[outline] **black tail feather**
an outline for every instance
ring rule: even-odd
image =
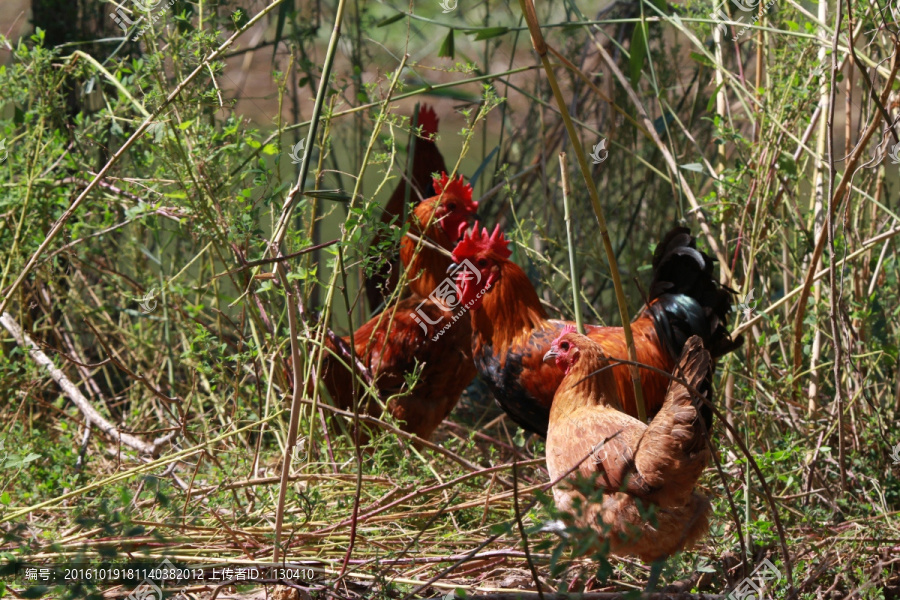
[[[657,247],[652,261],[653,277],[650,288],[650,309],[657,333],[666,345],[671,356],[677,360],[691,335],[698,335],[713,358],[718,358],[740,347],[744,341],[742,336],[732,339],[727,326],[727,318],[732,309],[733,291],[719,283],[713,276],[714,259],[697,248],[695,239],[688,228],[678,226],[669,231]]]

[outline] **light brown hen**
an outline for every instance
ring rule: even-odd
[[[694,489],[710,455],[706,440],[705,426],[699,410],[702,400],[675,379],[670,383],[663,406],[648,426],[621,411],[621,404],[610,362],[598,343],[567,326],[545,355],[545,360],[552,360],[566,374],[552,401],[546,445],[547,466],[552,482],[572,471],[553,491],[557,508],[570,513],[579,505],[583,508],[574,518],[581,526],[591,526],[610,542],[610,551],[615,554],[636,556],[647,562],[658,561],[692,545],[708,531],[710,503]],[[672,377],[683,380],[706,397],[710,394],[711,360],[699,337],[694,336],[687,340]],[[585,505],[585,499],[567,480],[579,476],[592,480],[595,486],[604,491],[602,502]]]

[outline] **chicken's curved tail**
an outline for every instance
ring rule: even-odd
[[[712,360],[698,336],[693,336],[686,342],[684,350],[673,373],[674,379],[670,382],[663,406],[644,432],[635,455],[635,464],[648,486],[654,490],[655,499],[665,506],[682,506],[689,501],[690,496],[709,459],[709,450],[706,441],[712,415],[704,400],[711,401]]]
[[[740,347],[744,341],[742,336],[733,339],[727,327],[727,318],[732,309],[733,291],[719,283],[713,275],[714,258],[697,249],[695,239],[688,228],[676,227],[669,231],[658,245],[652,261],[653,279],[650,287],[648,312],[652,315],[656,332],[665,345],[672,359],[678,361],[687,340],[694,335],[698,335],[713,359],[718,358]]]

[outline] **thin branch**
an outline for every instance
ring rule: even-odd
[[[32,359],[40,366],[47,369],[51,377],[85,417],[87,432],[94,426],[113,440],[137,450],[141,453],[157,457],[162,446],[169,442],[178,432],[174,431],[156,439],[152,443],[148,443],[130,434],[121,432],[101,415],[90,403],[75,384],[68,379],[65,375],[18,324],[9,313],[1,313],[0,318],[0,323],[13,337],[19,346],[27,350]]]
[[[214,279],[236,273],[253,267],[275,263],[280,263],[305,254],[336,244],[339,240],[335,239],[330,241],[315,245],[310,246],[296,252],[285,255],[281,255],[273,258],[261,259],[246,262],[241,266],[233,270],[218,274],[211,278]]]
[[[565,152],[559,152],[559,159],[564,210],[564,216],[570,273],[570,281],[573,297],[573,308],[577,329],[580,334],[584,335],[584,327],[580,296],[580,282],[577,273],[575,258],[575,244],[572,229],[569,198],[570,192],[570,186],[568,177],[566,156]]]
[[[528,538],[522,520],[519,506],[517,461],[514,460],[512,464],[514,512],[516,521],[523,544],[525,556],[528,565],[540,600],[545,600],[545,598],[539,577],[531,556],[528,542]],[[562,164],[564,160],[564,154],[561,154],[560,159]]]

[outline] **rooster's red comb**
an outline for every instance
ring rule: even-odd
[[[472,200],[472,196],[473,190],[471,184],[465,184],[462,174],[458,179],[450,179],[446,172],[442,172],[440,177],[432,177],[436,197],[437,196],[452,197],[457,200],[462,202],[466,211],[474,213],[478,207],[478,202]]]
[[[483,251],[490,251],[502,258],[506,259],[510,257],[512,253],[509,247],[509,243],[505,238],[498,224],[490,235],[485,227],[479,232],[477,226],[470,230],[457,245],[452,253],[454,261],[458,263],[470,257],[473,257]]]
[[[418,126],[421,127],[421,137],[428,139],[432,139],[438,133],[438,124],[439,120],[435,112],[432,107],[424,103],[420,108],[418,118]]]

